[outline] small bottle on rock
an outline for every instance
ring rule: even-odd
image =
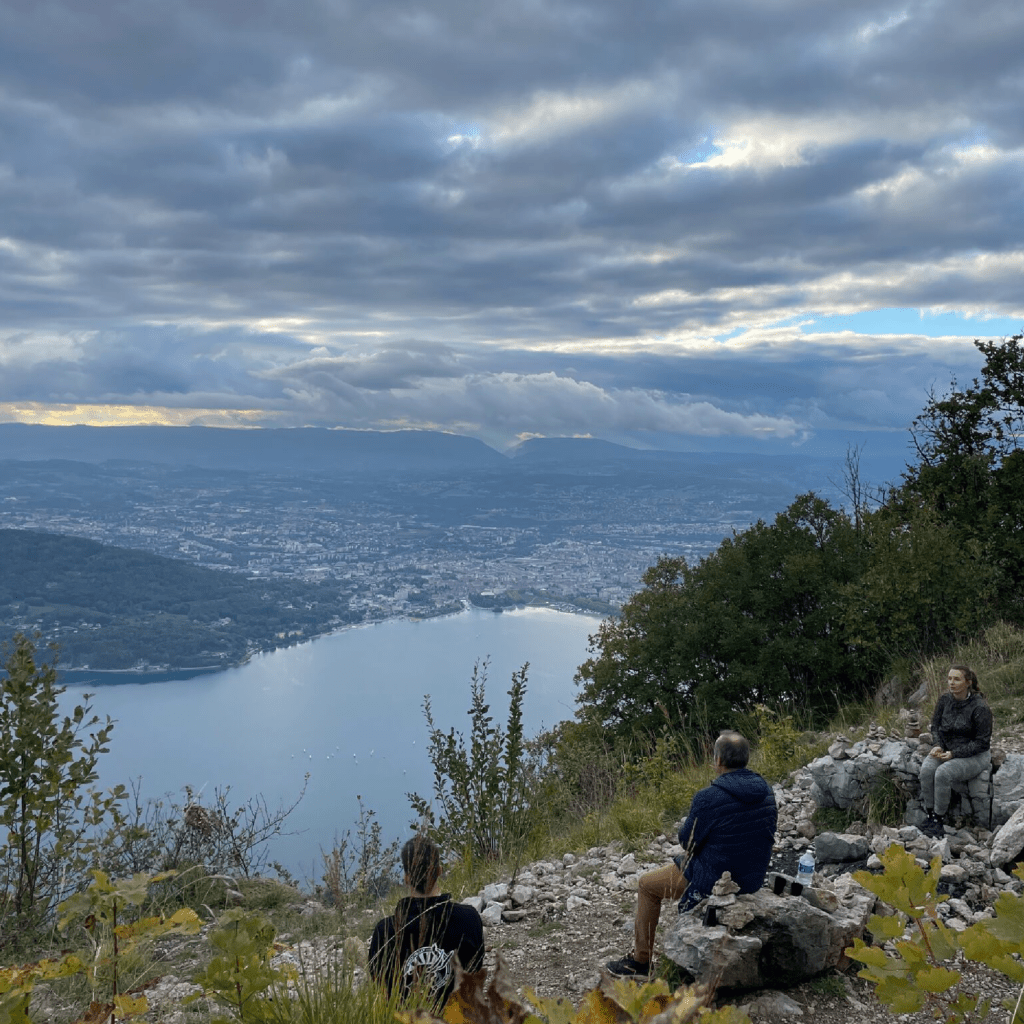
[[[808,848],[800,858],[798,864],[797,881],[807,888],[813,884],[815,868],[815,859],[812,851]]]

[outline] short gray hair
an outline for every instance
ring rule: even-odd
[[[732,770],[746,767],[750,754],[750,748],[748,740],[737,732],[727,730],[720,734],[714,745],[714,753],[715,761],[727,769]]]

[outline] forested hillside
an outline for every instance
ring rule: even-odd
[[[856,451],[847,459],[846,502],[838,509],[813,493],[800,495],[770,523],[761,521],[723,541],[716,551],[690,566],[683,558],[665,556],[644,575],[644,588],[627,602],[620,618],[606,620],[592,640],[592,656],[579,670],[581,718],[595,728],[625,735],[670,726],[694,733],[724,726],[760,702],[820,719],[873,690],[886,673],[896,672],[1000,620],[1021,624],[1024,615],[1024,334],[1002,341],[974,342],[985,360],[981,375],[964,388],[953,381],[946,395],[932,395],[911,428],[917,458],[897,485],[874,489],[860,478]]]
[[[208,569],[135,550],[104,545],[84,539],[24,530],[0,530],[0,633],[38,629],[60,641],[62,665],[107,669],[131,668],[141,660],[152,665],[211,666],[237,663],[253,650],[267,649],[313,635],[359,616],[349,612],[346,599],[329,588],[293,581],[251,580],[239,574]]]

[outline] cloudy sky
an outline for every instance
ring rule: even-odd
[[[1024,6],[1017,0],[885,3],[808,0],[439,0],[417,4],[399,0],[1,0],[0,26],[0,420],[438,428],[476,435],[500,448],[529,435],[591,435],[640,446],[818,450],[852,437],[901,446],[929,388],[978,371],[972,338],[1007,337],[1024,327]]]

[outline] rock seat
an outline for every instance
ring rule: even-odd
[[[704,927],[699,907],[697,913],[681,915],[664,936],[664,954],[701,982],[716,982],[721,989],[788,986],[840,965],[854,938],[862,936],[875,904],[875,897],[847,875],[837,879],[833,888],[811,891],[818,906],[803,897],[777,896],[767,889],[731,897],[712,897],[707,904],[716,906],[717,926]],[[832,913],[818,908],[834,905]]]

